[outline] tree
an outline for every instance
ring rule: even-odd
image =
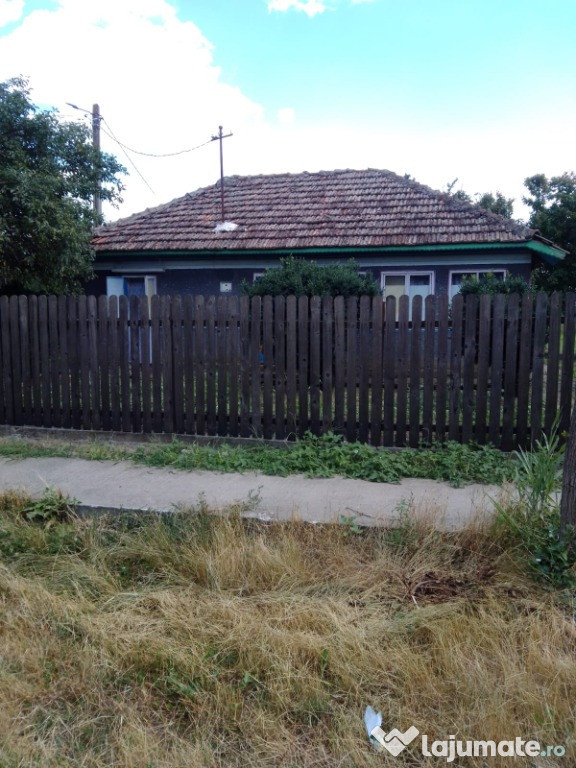
[[[65,293],[79,290],[82,282],[92,275],[92,256],[90,242],[94,226],[100,222],[91,205],[93,193],[98,191],[102,200],[118,202],[123,187],[119,177],[126,171],[112,156],[101,152],[92,145],[90,129],[85,125],[60,121],[54,111],[41,111],[32,103],[27,81],[21,77],[0,83],[0,292]]]
[[[491,192],[481,194],[477,193],[472,197],[462,189],[453,192],[454,187],[458,180],[457,178],[446,185],[446,191],[454,199],[476,205],[492,212],[511,219],[513,218],[513,207],[514,199],[505,197],[500,191],[496,191],[495,195]]]
[[[496,191],[495,195],[490,192],[478,196],[477,205],[492,212],[500,215],[506,218],[513,219],[513,208],[514,198],[506,198],[500,191]]]
[[[522,201],[531,208],[529,225],[540,232],[543,236],[566,250],[568,253],[564,260],[553,266],[545,265],[535,272],[534,279],[536,287],[546,290],[576,290],[576,175],[572,172],[568,172],[548,179],[543,173],[526,178],[524,183],[529,193]]]
[[[340,264],[321,266],[314,261],[303,259],[297,259],[291,256],[280,260],[280,267],[268,270],[252,284],[244,282],[242,288],[244,293],[253,296],[259,295],[334,296],[341,295],[345,297],[359,295],[377,296],[381,293],[379,285],[372,276],[359,274],[357,265],[352,260],[345,264]]]

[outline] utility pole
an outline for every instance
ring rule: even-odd
[[[220,164],[221,192],[221,219],[222,223],[225,222],[225,214],[224,191],[224,182],[223,159],[223,139],[227,138],[233,135],[232,133],[224,135],[222,126],[219,126],[219,131],[218,135],[213,135],[211,138],[212,142],[218,140],[220,143]]]
[[[99,151],[100,151],[100,127],[101,119],[99,105],[97,104],[93,104],[92,111],[92,133],[93,147]],[[94,212],[101,218],[102,212],[101,200],[98,186],[94,192],[93,201]]]
[[[74,109],[91,116],[92,120],[92,139],[93,147],[100,151],[100,126],[102,118],[100,114],[99,104],[93,104],[92,111],[88,110],[66,101],[66,104]],[[93,194],[93,208],[95,213],[100,217],[102,213],[101,200],[98,187],[97,186]]]

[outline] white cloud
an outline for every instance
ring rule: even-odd
[[[263,110],[238,88],[223,82],[219,68],[214,65],[211,44],[194,23],[179,21],[175,8],[164,0],[100,0],[96,3],[61,0],[55,10],[32,11],[12,33],[2,36],[0,48],[0,81],[21,74],[29,77],[33,101],[43,105],[53,105],[68,119],[90,119],[66,106],[68,101],[90,110],[96,101],[106,122],[102,126],[104,132],[111,129],[122,142],[135,149],[159,154],[192,147],[210,138],[221,125],[239,135],[255,133],[263,120]],[[103,133],[102,148],[117,155],[130,171],[122,215],[157,204],[217,180],[219,173],[217,143],[171,159],[160,159],[131,156],[155,194],[151,193],[115,142]],[[233,138],[226,140],[226,159],[231,156]],[[109,216],[114,219],[119,214],[112,211]]]
[[[0,27],[3,27],[10,23],[17,21],[21,18],[24,7],[24,0],[0,0]]]
[[[328,7],[326,0],[269,0],[268,5],[268,11],[274,11],[285,12],[292,9],[303,12],[310,17],[323,13]]]
[[[277,112],[277,118],[278,122],[282,125],[293,125],[295,121],[295,110],[290,107],[280,108]]]

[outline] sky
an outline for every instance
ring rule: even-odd
[[[516,200],[515,215],[523,219],[523,179],[538,172],[553,175],[576,169],[576,2],[569,0],[203,0],[0,0],[0,82],[22,74],[29,79],[33,100],[43,108],[57,109],[63,119],[91,121],[89,115],[66,105],[71,102],[89,112],[98,102],[102,116],[102,149],[116,155],[129,171],[122,205],[103,211],[108,221],[132,214],[216,182],[220,174],[218,142],[212,140],[221,125],[228,136],[223,143],[225,176],[372,167],[391,170],[443,191],[450,182],[472,195],[498,191]]]

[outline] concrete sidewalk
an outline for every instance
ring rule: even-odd
[[[254,473],[234,474],[149,468],[127,462],[95,461],[61,458],[31,458],[16,460],[0,458],[0,490],[21,489],[40,496],[46,487],[56,488],[75,499],[86,509],[92,511],[150,510],[169,511],[178,505],[197,505],[202,502],[212,509],[221,509],[237,503],[244,505],[246,515],[265,520],[284,520],[299,519],[311,522],[338,522],[342,517],[351,518],[360,525],[389,525],[397,521],[401,511],[410,508],[414,514],[425,516],[433,515],[441,528],[452,529],[459,527],[478,513],[491,513],[494,501],[503,493],[499,486],[470,485],[456,489],[445,484],[427,480],[407,479],[398,484],[384,484],[344,478],[312,479],[300,476],[278,477]]]

